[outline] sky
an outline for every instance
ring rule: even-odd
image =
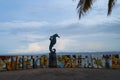
[[[45,53],[49,53],[49,47],[48,49],[50,42],[49,37],[57,32],[60,37],[61,38],[57,38],[57,42],[54,47],[55,49],[56,47],[57,52],[95,52],[114,51],[120,51],[120,4],[120,0],[117,0],[117,2],[113,9],[111,16],[107,16],[107,4],[108,0],[95,0],[94,5],[93,3],[92,9],[90,9],[86,15],[82,16],[83,17],[79,20],[77,11],[76,7],[78,2],[78,0],[75,1],[71,0],[0,0],[0,55],[9,54],[22,54],[20,53],[27,54],[31,54],[40,53],[38,54]]]

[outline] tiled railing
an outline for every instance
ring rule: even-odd
[[[57,55],[57,67],[62,68],[120,68],[120,54],[98,54],[100,55],[96,54],[83,54],[85,55],[81,54],[75,54],[71,55]],[[48,55],[43,55],[41,56],[0,56],[0,71],[4,71],[17,70],[27,69],[42,68],[46,68],[48,67],[49,59]]]

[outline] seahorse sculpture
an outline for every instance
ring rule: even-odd
[[[61,37],[57,34],[53,34],[55,35],[50,36],[49,41],[50,39],[49,51],[51,52],[55,52],[56,51],[55,47],[54,49],[52,49],[53,47],[56,43],[56,37],[60,38]]]

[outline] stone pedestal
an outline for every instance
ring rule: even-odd
[[[56,68],[57,66],[57,64],[56,53],[52,52],[50,53],[49,54],[49,67],[52,68]]]

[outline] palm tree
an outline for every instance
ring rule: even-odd
[[[79,16],[79,18],[80,20],[81,16],[85,14],[86,12],[87,14],[87,11],[91,8],[93,3],[95,0],[79,0],[77,7]],[[108,0],[108,10],[107,15],[109,16],[111,14],[113,6],[116,4],[114,3],[118,0]]]

